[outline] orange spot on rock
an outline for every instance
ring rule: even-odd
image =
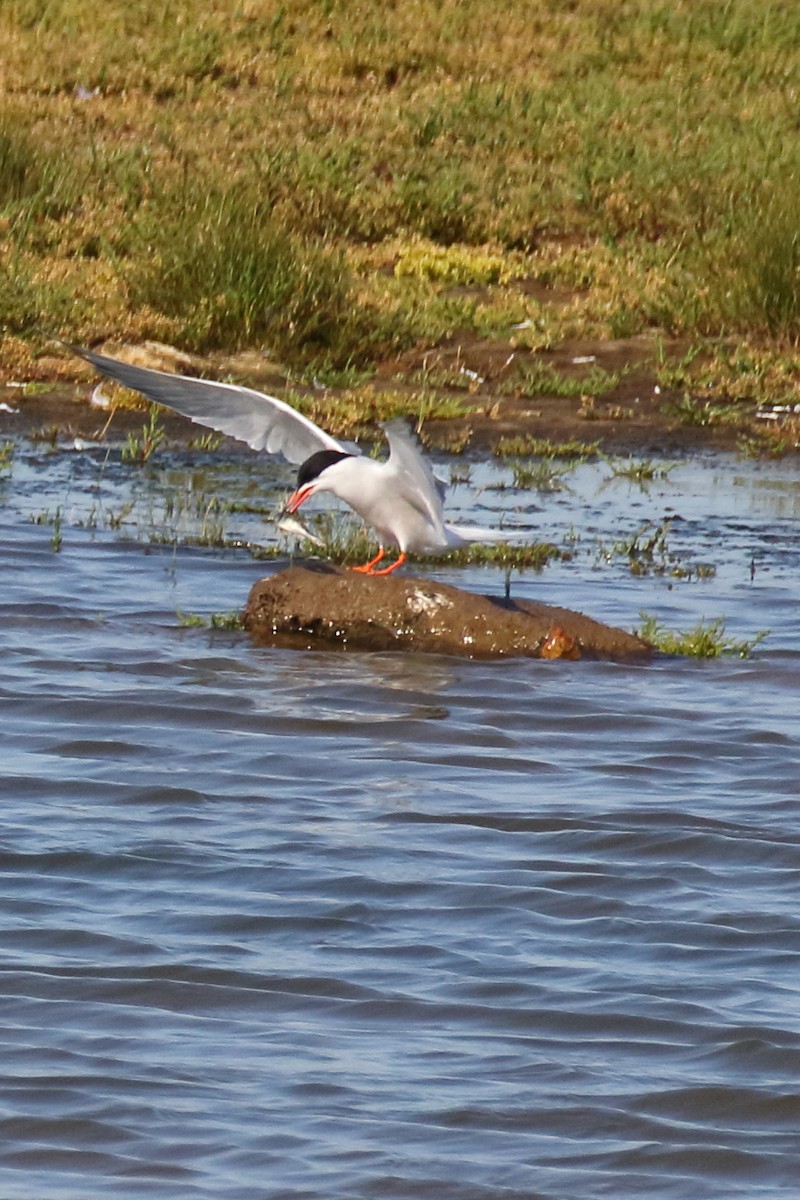
[[[559,626],[552,626],[548,632],[540,648],[540,658],[555,659],[563,658],[575,660],[581,657],[579,645],[575,638],[568,634]]]

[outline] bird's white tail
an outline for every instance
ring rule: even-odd
[[[456,548],[476,543],[497,543],[510,541],[521,536],[522,531],[510,529],[491,529],[479,526],[446,524],[445,529],[448,541],[448,548]]]

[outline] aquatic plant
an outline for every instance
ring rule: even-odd
[[[641,624],[635,633],[663,653],[703,658],[733,657],[748,658],[753,651],[769,635],[769,631],[762,631],[750,639],[735,639],[727,635],[723,618],[707,621],[700,621],[693,629],[683,632],[668,631],[655,616],[641,613]]]
[[[204,628],[208,627],[208,619],[197,614],[187,613],[182,610],[178,609],[176,615],[180,626],[184,628]]]
[[[609,479],[625,479],[637,484],[643,488],[653,482],[666,480],[678,463],[656,463],[652,460],[647,458],[637,458],[630,456],[626,459],[611,457],[599,452],[598,457],[610,470]]]
[[[452,488],[461,485],[469,485],[472,478],[472,464],[465,462],[454,462],[450,464],[449,483]]]
[[[598,442],[587,443],[577,439],[570,439],[560,442],[545,438],[540,438],[529,435],[501,438],[494,447],[494,454],[500,457],[538,457],[549,460],[554,459],[567,459],[577,464],[597,456],[598,450]]]
[[[105,526],[112,530],[118,530],[132,513],[135,507],[135,502],[131,501],[122,504],[116,511],[108,508],[103,508],[103,518]]]
[[[216,451],[220,446],[222,442],[222,435],[212,431],[208,431],[191,439],[187,443],[187,449],[211,452]]]
[[[550,458],[540,460],[518,460],[510,462],[512,474],[512,487],[524,490],[533,490],[544,493],[561,491],[566,486],[562,480],[577,464],[577,460],[556,464]]]
[[[199,628],[230,631],[242,631],[244,627],[241,614],[238,610],[226,612],[213,613],[208,616],[202,616],[198,614],[188,613],[181,610],[176,610],[176,614],[179,624],[182,628]]]
[[[122,462],[137,463],[144,466],[149,460],[165,439],[165,433],[155,406],[151,406],[149,419],[142,427],[140,435],[129,433],[121,454]]]
[[[55,553],[60,551],[63,543],[62,524],[62,516],[60,507],[56,509],[52,525],[51,547]]]
[[[50,525],[52,529],[50,541],[51,549],[57,553],[61,550],[63,543],[63,523],[62,510],[59,505],[52,513],[48,508],[34,515],[30,519],[33,524],[40,525]]]
[[[524,544],[495,543],[491,544],[479,543],[436,555],[408,554],[408,561],[422,565],[471,566],[478,565],[504,568],[540,570],[553,560],[565,560],[571,557],[570,550],[562,550],[550,543],[537,542]],[[315,513],[309,520],[309,530],[323,543],[300,539],[296,543],[299,555],[310,557],[319,557],[345,566],[365,561],[376,553],[377,547],[374,534],[341,512]],[[285,548],[268,546],[261,548],[251,548],[254,556],[260,558],[273,558],[285,556]]]
[[[493,544],[477,544],[453,551],[445,555],[421,558],[417,561],[439,565],[462,566],[475,565],[501,568],[505,570],[541,570],[554,561],[565,561],[572,557],[570,552],[547,542],[536,542],[524,544],[497,543]]]
[[[672,578],[687,581],[711,578],[717,572],[713,564],[688,562],[669,549],[668,540],[674,518],[668,517],[657,523],[647,521],[626,537],[618,538],[609,545],[598,541],[598,553],[601,560],[609,563],[619,560],[626,562],[632,575],[664,575]]]

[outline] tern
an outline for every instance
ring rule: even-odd
[[[299,466],[296,485],[283,510],[292,515],[313,496],[327,491],[340,499],[379,535],[379,553],[354,571],[369,575],[389,575],[406,562],[408,553],[436,553],[480,542],[499,543],[514,535],[508,531],[449,524],[443,518],[444,486],[435,476],[406,427],[397,421],[383,425],[390,452],[385,462],[363,456],[358,449],[338,441],[284,401],[243,386],[164,372],[133,365],[74,346],[69,348],[105,376],[196,423],[234,437],[256,450],[278,455]],[[398,557],[387,566],[378,566],[386,556],[386,543],[397,547]]]

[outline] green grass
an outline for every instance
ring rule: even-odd
[[[95,0],[7,0],[0,8],[4,69],[0,90],[0,361],[33,360],[49,332],[74,340],[155,338],[199,351],[257,346],[294,367],[360,372],[418,343],[434,346],[460,336],[498,337],[537,349],[573,338],[627,337],[653,329],[704,346],[731,335],[781,355],[800,338],[800,143],[796,135],[797,47],[800,42],[800,8],[780,0],[697,0],[689,6],[654,0],[547,3],[409,0],[399,5],[301,0],[292,5],[186,0],[174,10],[155,0],[112,6]],[[615,385],[614,373],[590,372],[581,380],[546,377],[534,367],[527,394],[581,386],[580,394],[599,395]],[[735,367],[720,364],[719,383],[735,380]]]
[[[474,408],[465,397],[435,392],[429,389],[403,389],[366,384],[359,388],[347,388],[337,392],[318,388],[312,391],[300,391],[291,387],[284,394],[284,399],[300,412],[321,424],[333,434],[350,437],[365,435],[376,437],[374,425],[400,417],[407,417],[413,422],[418,432],[423,432],[426,421],[444,421],[468,417]],[[380,433],[377,438],[378,444],[385,444]]]
[[[482,287],[495,283],[507,283],[517,275],[523,273],[524,261],[520,258],[515,271],[512,260],[497,251],[492,252],[485,249],[454,245],[439,246],[430,242],[421,240],[403,248],[398,256],[394,271],[395,276],[399,278],[409,277],[451,286]]]
[[[194,184],[166,195],[133,224],[115,258],[131,308],[160,312],[172,322],[173,336],[186,348],[201,351],[221,347],[229,349],[266,343],[278,354],[323,358],[328,364],[341,366],[370,354],[372,339],[380,339],[380,321],[371,321],[356,297],[342,251],[312,241],[287,227],[255,191],[240,186],[208,192]]]
[[[506,386],[524,396],[548,395],[565,397],[600,396],[616,387],[620,380],[620,374],[616,372],[608,372],[594,364],[590,370],[577,374],[568,374],[560,372],[549,363],[534,360],[522,364]]]

